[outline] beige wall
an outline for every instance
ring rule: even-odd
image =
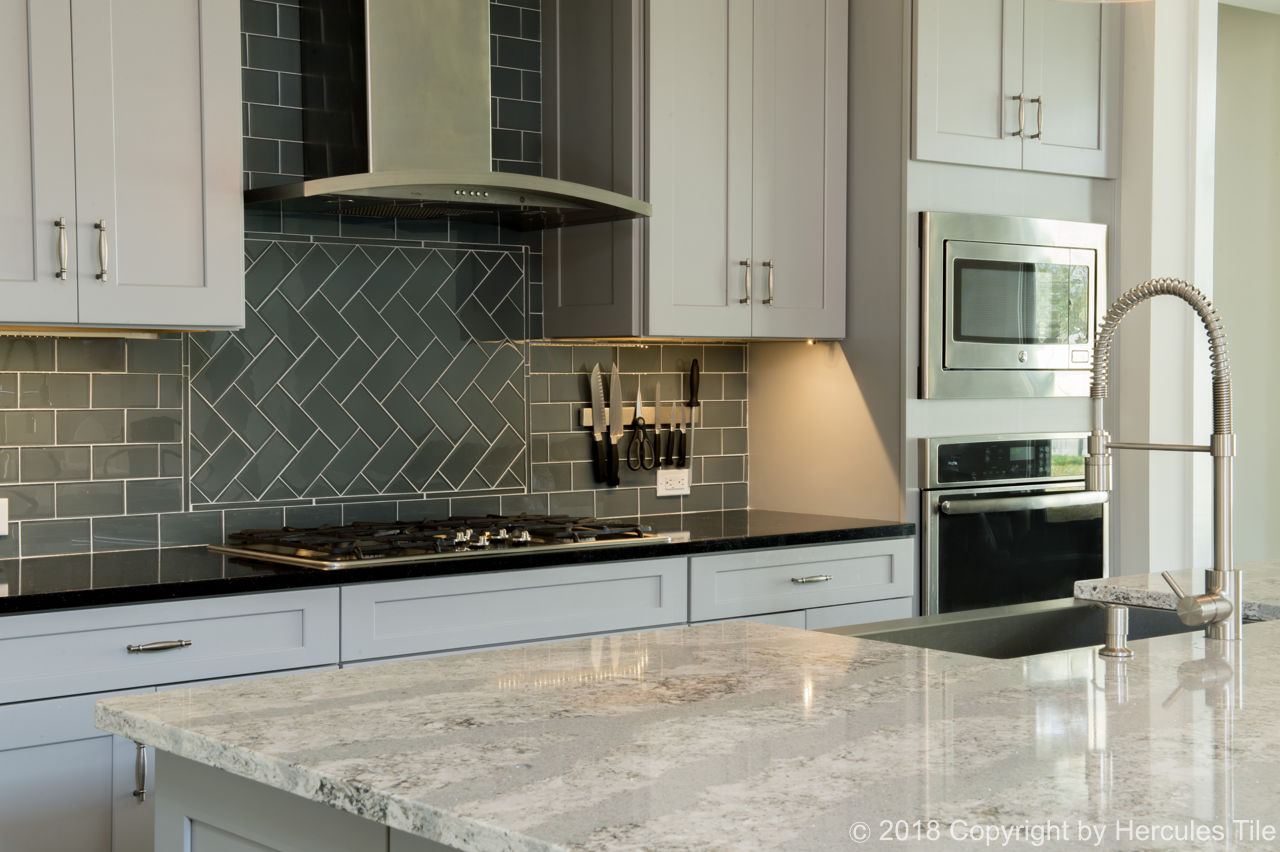
[[[1280,558],[1280,501],[1276,500],[1274,483],[1280,480],[1280,451],[1269,445],[1280,425],[1280,378],[1275,365],[1280,362],[1280,292],[1280,106],[1280,16],[1222,5],[1219,20],[1217,146],[1214,257],[1215,300],[1229,335],[1233,385],[1235,427],[1239,440],[1239,454],[1235,470],[1235,554],[1237,562]]]

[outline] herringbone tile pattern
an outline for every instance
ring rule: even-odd
[[[526,483],[526,299],[523,254],[503,248],[467,249],[452,244],[415,247],[255,240],[246,241],[247,321],[243,331],[190,336],[192,504],[205,504],[397,494],[436,494],[524,487]]]

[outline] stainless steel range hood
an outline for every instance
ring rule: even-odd
[[[489,3],[484,0],[304,0],[302,11],[304,181],[245,191],[245,203],[281,202],[288,211],[424,219],[451,217],[490,222],[526,231],[650,216],[649,203],[594,186],[492,170]]]

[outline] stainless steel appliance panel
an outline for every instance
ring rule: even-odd
[[[918,390],[921,398],[985,398],[1087,396],[1093,339],[1106,306],[1107,227],[1097,224],[988,215],[926,212],[921,214],[921,353]]]

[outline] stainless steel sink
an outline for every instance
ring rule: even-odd
[[[826,629],[825,632],[990,658],[1003,659],[1102,645],[1105,632],[1105,610],[1102,606],[1065,599]],[[1129,607],[1130,640],[1201,630],[1183,625],[1173,611]]]

